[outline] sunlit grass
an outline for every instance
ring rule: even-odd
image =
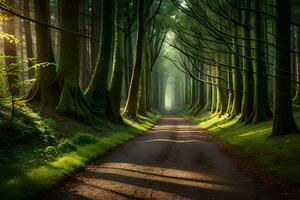
[[[55,135],[59,134],[65,137],[58,139],[52,145],[50,142],[48,147],[43,145],[29,146],[25,148],[15,149],[11,146],[10,151],[6,151],[4,156],[0,149],[0,187],[1,199],[7,199],[11,200],[18,199],[32,199],[37,197],[37,195],[54,186],[77,171],[85,166],[89,162],[97,158],[111,149],[137,136],[153,126],[159,119],[159,115],[149,113],[146,117],[138,116],[138,121],[125,120],[127,125],[114,125],[114,130],[107,130],[98,128],[88,127],[88,126],[66,118],[47,117],[42,117],[29,108],[24,106],[23,114],[34,124],[37,132],[50,132]],[[62,122],[66,127],[61,127]]]
[[[250,157],[258,161],[258,163],[277,174],[291,181],[300,182],[300,175],[299,171],[300,167],[300,135],[291,135],[279,137],[271,137],[272,127],[272,122],[270,121],[265,122],[254,125],[252,124],[246,125],[242,123],[238,123],[238,118],[230,119],[226,116],[211,115],[209,112],[208,112],[196,117],[192,117],[193,121],[217,136],[240,150],[241,154],[244,156]],[[295,112],[294,115],[299,128],[300,126],[300,112]]]

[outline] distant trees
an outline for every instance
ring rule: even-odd
[[[298,132],[293,116],[292,107],[292,87],[295,81],[292,74],[296,61],[290,62],[294,55],[291,51],[290,41],[291,31],[291,25],[299,26],[292,21],[291,13],[297,5],[294,1],[283,2],[279,1],[273,2],[268,0],[242,1],[231,0],[226,2],[212,1],[187,1],[183,4],[176,0],[172,0],[175,6],[186,15],[177,18],[172,29],[176,36],[171,44],[183,57],[179,59],[172,59],[179,69],[188,75],[193,81],[185,85],[192,88],[192,94],[189,98],[190,105],[188,109],[191,113],[196,114],[202,110],[202,103],[200,107],[198,98],[202,99],[198,89],[204,84],[207,98],[205,109],[211,108],[211,112],[221,115],[226,113],[228,117],[238,117],[240,122],[249,123],[258,123],[271,118],[273,113],[273,135],[281,135]],[[270,84],[275,81],[274,87]],[[203,70],[203,65],[208,67]],[[191,90],[186,87],[186,91]],[[272,100],[274,95],[274,105]],[[187,19],[190,23],[186,23]]]

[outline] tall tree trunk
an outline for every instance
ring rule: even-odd
[[[125,40],[124,44],[125,66],[125,86],[126,96],[128,97],[129,90],[131,77],[132,76],[133,62],[133,53],[132,40],[132,36],[131,29],[129,29],[124,35]],[[130,15],[127,15],[125,21],[124,19],[125,25],[125,27],[128,27],[132,20]],[[127,1],[125,7],[125,11],[128,13],[130,13],[130,1]]]
[[[149,49],[148,32],[145,32],[144,42],[143,51],[143,63],[142,70],[140,87],[139,91],[138,108],[138,113],[142,115],[146,115],[146,113],[150,107],[148,103],[150,93],[149,89],[150,89],[149,83],[150,85],[150,74],[151,76],[150,67],[150,54]]]
[[[275,89],[274,117],[272,135],[277,136],[295,133],[299,132],[293,116],[292,106],[291,89],[291,68],[290,45],[290,37],[291,15],[291,2],[287,1],[277,0],[276,3],[277,12],[276,25],[276,43],[277,47],[276,58],[276,66]]]
[[[257,123],[267,120],[271,115],[271,111],[268,100],[268,95],[265,94],[268,90],[268,86],[267,63],[266,52],[265,45],[260,41],[264,41],[266,38],[263,29],[263,24],[261,18],[261,13],[256,11],[255,18],[255,23],[256,45],[256,58],[257,60],[254,66],[255,70],[254,98],[254,103],[252,117],[252,123],[256,124]],[[261,10],[261,0],[255,0],[255,10]]]
[[[34,57],[33,48],[32,43],[33,45],[32,37],[31,26],[29,21],[25,20],[24,21],[25,34],[26,48],[26,53],[28,61],[28,75],[29,79],[35,78],[34,77],[34,69],[32,68],[33,64],[33,60],[32,60]],[[29,17],[30,17],[30,0],[24,0],[23,7],[24,12],[24,16]]]
[[[251,115],[253,111],[253,105],[254,101],[253,96],[254,93],[253,88],[254,83],[253,70],[252,60],[251,49],[251,30],[250,25],[251,27],[250,11],[246,10],[245,12],[244,10],[245,17],[244,24],[250,27],[244,27],[244,36],[246,39],[244,43],[245,47],[244,48],[244,53],[246,57],[246,58],[243,59],[243,70],[244,70],[242,74],[243,78],[243,95],[241,111],[241,115],[239,121],[243,122],[247,122],[251,119]],[[251,9],[251,1],[247,0],[246,0],[245,5],[245,7]]]
[[[123,9],[124,1],[122,0],[115,0],[116,10],[115,30],[114,55],[113,64],[112,79],[110,87],[110,95],[111,109],[108,114],[109,118],[114,122],[118,122],[119,123],[123,121],[121,116],[120,114],[121,96],[122,92],[123,72],[124,65],[123,58],[124,54],[123,50],[124,44],[123,46],[124,40],[123,33],[119,26],[121,24],[123,24]]]
[[[138,103],[138,114],[143,115],[145,116],[147,111],[146,104],[146,65],[143,65],[142,73],[141,76],[140,87]]]
[[[41,110],[43,110],[46,108],[53,109],[58,105],[59,88],[56,81],[56,67],[53,54],[51,40],[51,32],[49,28],[45,25],[40,24],[36,24],[35,28],[36,32],[36,62],[40,65],[36,70],[35,74],[36,80],[33,87],[29,93],[28,98],[30,102],[36,102],[40,104]],[[42,22],[46,24],[50,24],[50,1],[48,0],[43,1],[35,0],[34,3],[35,15],[35,19]]]
[[[138,4],[138,35],[136,51],[136,58],[135,65],[133,71],[127,102],[123,114],[126,117],[131,117],[135,118],[136,116],[138,99],[138,95],[140,82],[142,68],[143,60],[143,51],[144,33],[145,29],[144,25],[145,21],[144,17],[144,8],[145,0],[139,0]]]
[[[231,114],[233,103],[234,98],[233,81],[232,68],[228,68],[227,77],[228,85],[227,83],[228,91],[228,102],[227,109],[226,113],[230,116]],[[228,54],[228,62],[230,66],[232,63],[231,54]]]
[[[226,112],[228,101],[228,97],[227,92],[225,88],[226,88],[226,82],[223,80],[224,74],[222,71],[220,66],[217,66],[217,77],[221,77],[217,79],[217,85],[218,83],[217,92],[217,105],[216,112],[221,115],[222,115]],[[218,59],[220,62],[220,55],[218,55]],[[223,79],[220,79],[221,78]]]
[[[217,86],[213,85],[212,88],[212,98],[211,109],[211,113],[215,113],[217,109]],[[212,76],[216,76],[216,69],[212,69],[211,72],[212,72]],[[216,81],[213,82],[216,83]]]
[[[76,119],[82,120],[88,123],[95,123],[95,118],[91,111],[92,110],[89,106],[82,93],[79,86],[80,59],[80,39],[78,35],[68,32],[61,32],[60,48],[60,52],[58,68],[58,79],[62,86],[62,92],[60,98],[59,104],[57,107],[57,111],[61,114],[65,115],[70,116]],[[79,4],[80,0],[73,0],[71,4],[69,0],[61,0],[61,25],[63,29],[71,31],[76,33],[79,32]]]
[[[204,108],[206,111],[211,110],[212,100],[212,85],[210,84],[206,84],[206,104]],[[206,68],[209,75],[211,75],[211,69],[209,68],[212,68],[208,65],[205,65]],[[211,77],[207,76],[206,80],[209,82],[213,82],[212,81]]]
[[[90,61],[89,44],[89,40],[85,38],[81,38],[81,58],[80,67],[80,86],[82,90],[85,90],[89,84],[91,71],[90,70]],[[80,16],[80,30],[81,34],[85,35],[89,35],[89,30],[88,18],[89,6],[88,1],[80,1],[80,9],[82,14]],[[93,41],[93,43],[98,43],[94,41]]]
[[[241,110],[243,93],[242,90],[242,85],[241,72],[238,68],[240,65],[240,59],[239,55],[233,55],[233,66],[235,66],[235,67],[232,71],[233,81],[233,85],[234,91],[233,93],[234,97],[232,109],[230,116],[233,117],[234,117],[240,114]],[[240,53],[240,48],[238,45],[238,39],[234,39],[235,52]],[[238,29],[235,25],[234,29],[234,33],[237,38],[238,36]]]
[[[296,77],[297,77],[296,79],[299,83],[300,81],[300,57],[299,53],[296,53],[296,59],[295,63],[296,71],[295,69],[296,73]],[[295,104],[300,105],[300,84],[298,83],[297,82],[296,89],[296,93],[294,98],[293,101]],[[296,46],[296,48],[297,46],[296,51],[300,51],[300,28],[298,27],[296,27],[296,39],[297,37],[296,42],[297,42]]]
[[[100,40],[101,32],[101,23],[102,1],[100,0],[92,0],[91,7],[91,38],[92,38],[90,42],[91,50],[91,72],[92,70],[93,72],[97,62],[97,57],[99,54],[100,43],[94,41],[94,38]]]
[[[111,61],[112,47],[113,38],[114,10],[114,5],[112,0],[103,0],[102,22],[100,48],[99,54],[96,66],[93,74],[92,79],[85,93],[86,98],[90,105],[91,105],[104,116],[108,105],[108,80]]]

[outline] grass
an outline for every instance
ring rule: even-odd
[[[15,123],[15,129],[14,134],[8,135],[2,130],[0,133],[0,139],[2,142],[0,150],[0,187],[1,199],[7,199],[11,200],[18,199],[33,199],[38,197],[38,195],[46,191],[81,169],[89,162],[95,159],[115,147],[141,134],[153,126],[159,119],[159,115],[149,113],[147,117],[138,116],[138,121],[134,122],[129,120],[125,120],[126,125],[119,125],[107,124],[112,128],[92,127],[64,117],[53,114],[43,116],[35,112],[29,107],[23,106],[18,108],[18,112]],[[6,114],[5,109],[2,109],[0,115],[0,124],[5,122]]]
[[[194,117],[187,116],[190,118],[196,123],[221,139],[232,145],[241,152],[241,155],[255,159],[259,164],[285,179],[296,183],[300,183],[300,134],[296,134],[279,137],[271,137],[272,125],[271,121],[260,123],[256,125],[251,124],[247,125],[237,122],[237,119],[229,119],[225,116],[213,115],[207,112]],[[300,126],[300,112],[293,113],[299,128]]]

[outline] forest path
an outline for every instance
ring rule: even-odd
[[[43,199],[64,199],[68,200],[101,199],[105,200],[120,199],[198,199],[235,200],[280,199],[279,195],[275,194],[277,191],[256,180],[255,176],[238,166],[239,161],[229,152],[223,149],[220,141],[213,136],[209,134],[204,130],[184,119],[171,114],[165,116],[161,119],[160,123],[147,133],[115,149],[87,167],[84,171],[80,173]]]

